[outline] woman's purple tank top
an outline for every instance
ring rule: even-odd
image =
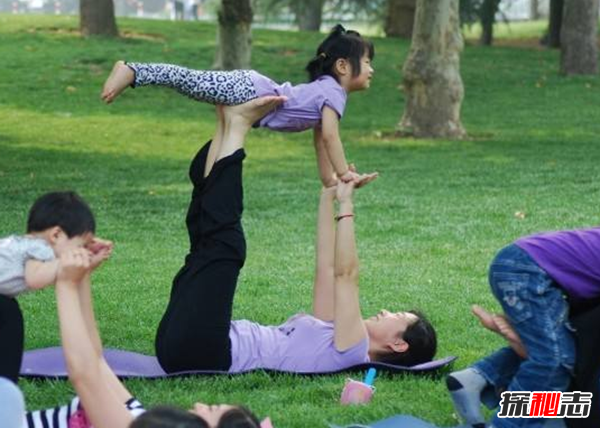
[[[278,326],[265,326],[246,320],[232,321],[230,331],[232,362],[229,372],[236,373],[260,368],[299,373],[331,372],[369,361],[368,352],[369,348],[368,337],[343,352],[336,350],[334,343],[334,322],[326,322],[307,314],[297,314]]]

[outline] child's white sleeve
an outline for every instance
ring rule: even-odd
[[[10,297],[14,297],[28,290],[25,280],[25,265],[28,260],[36,260],[44,262],[54,260],[55,256],[53,251],[47,242],[41,239],[36,239],[25,237],[11,236],[0,240],[0,294]]]

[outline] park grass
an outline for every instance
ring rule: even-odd
[[[486,267],[497,250],[519,236],[537,231],[598,225],[600,193],[598,118],[600,82],[595,78],[560,78],[557,51],[467,46],[461,61],[466,94],[461,117],[471,137],[462,141],[401,139],[390,136],[403,108],[400,71],[409,47],[406,41],[376,39],[375,78],[370,91],[352,95],[342,127],[346,150],[361,171],[380,170],[381,178],[356,197],[358,246],[361,260],[361,295],[365,316],[384,307],[394,309],[417,307],[426,312],[439,330],[439,356],[458,355],[455,368],[464,367],[503,344],[482,329],[469,314],[470,303],[498,309],[487,287]],[[210,67],[216,45],[213,25],[120,19],[123,39],[79,38],[76,17],[0,16],[0,235],[23,231],[27,210],[37,194],[54,189],[74,188],[88,199],[97,214],[99,235],[116,241],[115,257],[95,276],[95,303],[105,345],[152,354],[155,329],[166,303],[172,278],[186,252],[184,216],[190,190],[186,175],[188,162],[214,128],[211,107],[191,101],[168,90],[146,88],[127,92],[112,106],[103,106],[97,98],[103,81],[116,59],[171,62],[198,68]],[[245,170],[245,221],[249,251],[238,289],[234,316],[278,324],[297,311],[310,311],[315,211],[319,186],[309,134],[279,134],[258,130],[249,137]],[[262,416],[271,415],[276,427],[324,427],[326,423],[367,422],[397,413],[413,414],[444,426],[456,423],[441,377],[380,376],[374,401],[365,407],[343,408],[337,404],[345,375],[318,378],[257,373],[243,376],[154,381],[127,381],[127,385],[147,405],[166,402],[189,407],[194,401],[244,403]],[[254,32],[253,67],[278,80],[303,81],[303,65],[311,55],[321,35],[263,30]],[[20,297],[26,320],[26,349],[58,345],[59,339],[52,289]],[[31,409],[54,405],[73,394],[68,382],[21,382]]]

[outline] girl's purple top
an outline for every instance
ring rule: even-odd
[[[524,250],[572,297],[579,300],[600,297],[600,227],[594,228],[537,234],[516,240],[515,244]]]
[[[298,373],[310,373],[335,371],[369,361],[368,352],[369,348],[368,337],[346,350],[339,352],[334,346],[334,323],[323,321],[307,314],[297,314],[278,326],[263,326],[247,320],[232,321],[230,332],[232,363],[228,372],[235,373],[259,368]]]
[[[338,113],[339,118],[343,117],[347,96],[346,92],[333,77],[325,75],[310,83],[293,86],[288,82],[282,84],[278,84],[269,78],[254,71],[250,71],[250,76],[253,82],[258,97],[270,95],[283,95],[288,97],[287,101],[280,107],[273,112],[268,114],[259,121],[259,126],[279,131],[296,132],[316,127],[321,121],[323,107],[328,106]]]

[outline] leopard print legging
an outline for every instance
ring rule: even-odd
[[[213,71],[195,70],[170,64],[154,63],[126,63],[135,73],[134,87],[149,85],[157,85],[170,87],[191,98],[200,101],[204,101],[212,104],[235,105],[241,104],[251,100],[257,98],[256,92],[248,70],[222,71]]]

